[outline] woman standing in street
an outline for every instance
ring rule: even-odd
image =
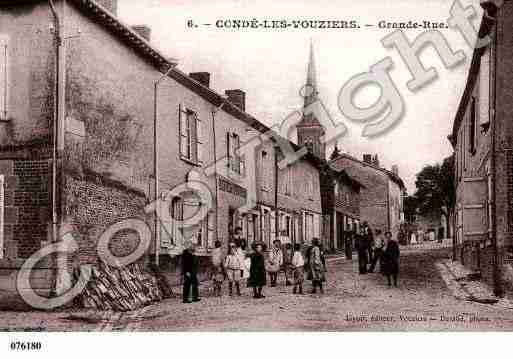
[[[264,248],[262,243],[255,243],[253,247],[254,251],[250,257],[251,262],[250,267],[250,271],[248,283],[250,287],[253,287],[254,298],[266,298],[262,293],[263,286],[267,285],[266,284],[266,276],[265,261],[263,253]]]
[[[386,246],[382,257],[384,266],[384,273],[387,277],[388,285],[389,286],[393,285],[391,279],[393,279],[393,283],[397,288],[397,284],[399,269],[399,263],[400,251],[399,246],[397,241],[392,238],[391,232],[385,232],[386,242]]]
[[[271,283],[270,287],[276,287],[278,277],[278,273],[282,266],[283,262],[283,254],[281,248],[281,244],[279,240],[275,240],[273,243],[273,247],[270,252],[268,261],[267,266],[267,271],[269,272]]]
[[[364,234],[364,230],[362,228],[361,231],[355,235],[355,245],[357,250],[358,256],[359,270],[359,274],[367,274],[368,256],[368,245],[367,238]]]

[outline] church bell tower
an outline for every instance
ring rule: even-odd
[[[321,141],[321,137],[325,134],[325,130],[321,123],[319,122],[318,117],[320,103],[318,99],[318,92],[314,56],[313,43],[310,46],[310,52],[306,79],[306,83],[301,92],[304,99],[303,113],[301,121],[296,125],[297,129],[298,144],[301,146],[305,146],[316,156],[322,159],[325,159],[326,146]]]

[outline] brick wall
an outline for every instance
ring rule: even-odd
[[[51,218],[50,187],[51,182],[50,169],[50,162],[46,160],[2,160],[0,164],[0,174],[5,175],[5,241],[4,245],[5,251],[5,258],[12,259],[27,258],[41,248],[41,243],[47,240],[48,224]]]
[[[96,263],[98,259],[97,248],[98,239],[108,226],[124,219],[130,218],[147,219],[143,212],[146,201],[144,195],[118,184],[103,181],[99,178],[90,177],[86,179],[77,178],[66,175],[65,186],[66,205],[65,212],[69,216],[76,229],[75,233],[79,244],[79,250],[71,256],[71,266],[89,263]],[[116,256],[125,256],[133,252],[139,243],[139,237],[135,231],[123,230],[115,234],[109,243],[112,254]],[[150,229],[151,229],[151,222],[147,221]]]

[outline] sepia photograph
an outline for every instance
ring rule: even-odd
[[[508,332],[513,330],[513,121],[513,0],[282,0],[0,0],[0,333],[5,334],[7,353],[45,351],[44,334],[68,332],[71,339],[83,332],[174,333],[229,332],[258,333],[397,332]],[[38,334],[26,341],[22,333]]]

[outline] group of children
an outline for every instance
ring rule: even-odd
[[[246,251],[246,244],[244,240],[239,241],[230,241],[228,245],[228,253],[224,255],[220,241],[215,241],[215,248],[212,254],[212,276],[214,296],[222,296],[222,284],[227,278],[228,282],[229,296],[234,295],[234,287],[236,295],[241,296],[241,285],[245,281],[248,287],[253,287],[253,298],[264,298],[263,292],[263,288],[267,283],[267,272],[269,275],[272,287],[276,286],[278,272],[283,269],[286,274],[286,279],[287,285],[292,284],[289,280],[291,272],[294,286],[293,293],[303,294],[303,288],[305,265],[305,261],[299,244],[294,244],[292,256],[287,252],[284,257],[279,240],[275,241],[266,260],[264,255],[265,245],[260,242],[255,242],[252,246],[252,252]]]

